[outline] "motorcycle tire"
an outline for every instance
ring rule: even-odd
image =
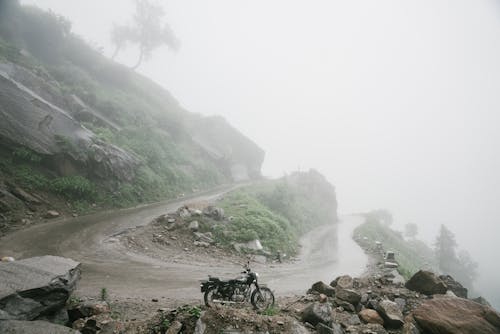
[[[209,307],[213,307],[214,305],[213,301],[214,293],[216,290],[216,288],[214,287],[210,287],[204,294],[204,301],[206,306]]]
[[[252,292],[251,297],[251,303],[255,309],[262,310],[264,310],[274,306],[275,298],[273,293],[269,288],[265,287],[261,287],[261,288],[257,290],[257,289]]]

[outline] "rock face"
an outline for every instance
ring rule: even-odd
[[[427,295],[440,294],[445,294],[447,290],[446,284],[437,276],[433,272],[421,270],[416,273],[410,278],[405,285],[408,289],[416,291]]]
[[[425,333],[434,334],[500,334],[500,314],[491,308],[466,299],[442,297],[426,301],[413,311],[413,316],[418,325],[423,329]]]
[[[80,276],[80,264],[70,259],[52,256],[43,256],[12,262],[0,262],[0,320],[33,320],[43,315],[45,316],[56,313],[64,306],[72,291],[73,291]]]
[[[135,169],[140,163],[133,155],[117,147],[99,140],[94,133],[84,127],[68,113],[45,99],[19,82],[13,79],[18,68],[14,65],[1,64],[0,69],[0,137],[4,141],[18,145],[24,146],[38,153],[56,158],[60,158],[65,155],[71,157],[57,164],[61,169],[68,164],[83,165],[100,177],[115,177],[122,180],[132,180],[135,176]],[[66,167],[72,170],[77,167]]]
[[[64,326],[58,325],[43,321],[27,321],[9,320],[4,321],[0,321],[0,333],[5,334],[17,334],[21,333],[28,334],[76,334],[80,332]]]

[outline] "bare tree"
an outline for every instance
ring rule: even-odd
[[[113,59],[124,46],[129,42],[137,45],[139,49],[139,57],[132,69],[136,69],[141,65],[144,60],[150,59],[154,50],[163,45],[167,46],[172,50],[177,50],[180,44],[172,30],[168,24],[162,22],[162,18],[166,15],[163,7],[158,3],[152,0],[135,0],[136,10],[133,16],[133,23],[129,26],[114,25],[112,32],[112,41],[116,48],[112,57]]]

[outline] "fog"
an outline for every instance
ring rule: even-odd
[[[468,250],[481,267],[477,288],[499,307],[500,303],[500,269],[497,262],[500,208],[500,3],[494,0],[332,1],[300,1],[172,0],[163,2],[168,22],[181,42],[180,50],[174,53],[165,48],[154,53],[152,60],[142,65],[138,70],[171,91],[184,107],[192,112],[221,115],[267,151],[263,172],[267,176],[280,176],[292,170],[315,168],[327,176],[337,189],[340,212],[347,213],[385,207],[393,212],[397,227],[413,221],[419,225],[421,238],[431,243],[436,235],[440,224],[446,224],[455,234],[460,246]],[[78,1],[56,0],[24,0],[24,4],[35,4],[64,15],[73,22],[73,30],[109,55],[114,51],[108,38],[113,22],[126,23],[133,11],[133,2],[123,0],[96,0]],[[130,47],[116,59],[125,65],[134,65],[138,51]]]

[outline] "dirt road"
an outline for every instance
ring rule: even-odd
[[[227,188],[183,200],[159,203],[138,208],[84,216],[73,219],[56,221],[39,225],[12,234],[0,239],[0,254],[23,258],[48,254],[69,257],[82,263],[83,273],[77,292],[82,295],[97,295],[104,286],[110,295],[117,298],[139,298],[146,300],[153,298],[160,298],[166,303],[199,301],[201,296],[198,281],[206,278],[208,274],[231,278],[242,269],[239,264],[221,259],[202,258],[195,262],[165,262],[140,253],[130,251],[119,242],[116,236],[127,229],[148,224],[153,218],[165,213],[173,211],[186,202],[199,201],[212,201],[231,188]],[[257,264],[253,265],[255,271],[261,273],[261,280],[266,283],[279,294],[302,293],[314,282],[320,279],[328,282],[339,274],[349,273],[355,275],[364,271],[367,258],[351,238],[352,229],[360,222],[359,218],[347,217],[337,225],[322,226],[310,232],[302,238],[302,249],[300,259],[294,263],[269,265]]]

